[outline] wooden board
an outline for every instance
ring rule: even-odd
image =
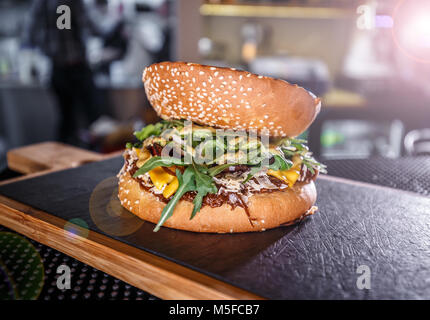
[[[7,154],[8,166],[11,169],[24,174],[29,174],[49,170],[59,170],[68,168],[77,167],[83,164],[101,160],[105,157],[100,154],[71,146],[56,142],[45,142],[43,143],[35,144],[28,146],[10,150]]]
[[[322,178],[317,183],[320,212],[297,226],[272,230],[263,233],[223,235],[199,234],[163,228],[159,233],[152,233],[153,224],[144,223],[118,207],[115,201],[116,185],[115,176],[122,164],[122,158],[112,159],[9,184],[0,187],[0,223],[53,247],[162,298],[254,298],[259,297],[279,299],[355,299],[430,298],[429,272],[430,258],[429,249],[430,199],[386,188],[348,182],[342,179]],[[62,228],[71,219],[82,219],[90,230],[87,237],[72,237]],[[372,273],[371,291],[357,289],[357,266],[368,265]]]

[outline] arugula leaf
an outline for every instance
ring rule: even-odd
[[[308,161],[304,160],[303,159],[303,163],[308,169],[312,174],[315,174],[315,171],[313,167]]]
[[[126,145],[126,149],[139,148],[139,149],[142,148],[142,142],[138,141],[140,142],[131,143],[133,142],[128,142]]]
[[[226,163],[228,164],[223,164],[215,166],[209,169],[208,172],[211,177],[213,177],[217,175],[223,171],[231,166],[234,166],[238,164],[236,164]]]
[[[171,217],[173,213],[174,209],[179,201],[186,192],[195,190],[195,176],[194,171],[192,166],[189,166],[184,172],[183,176],[180,171],[176,169],[176,175],[179,181],[179,185],[178,189],[171,200],[169,202],[164,208],[161,215],[159,221],[153,231],[157,232],[167,219]]]
[[[299,143],[292,143],[292,146],[296,148],[296,150],[301,152],[305,151],[303,152],[308,152],[309,150],[309,149],[306,145]]]
[[[194,207],[190,219],[191,221],[195,216],[197,212],[199,212],[202,206],[203,198],[209,193],[214,193],[212,194],[219,192],[211,176],[204,173],[205,168],[203,166],[199,166],[193,163],[192,169],[193,167],[195,177],[196,187],[197,194],[193,201]]]
[[[273,164],[269,165],[269,168],[276,171],[279,170],[286,170],[290,169],[293,165],[293,163],[291,160],[287,159],[284,158],[278,155],[273,155],[274,159],[275,160]]]
[[[326,166],[318,162],[313,158],[307,158],[303,159],[303,164],[307,167],[309,171],[313,174],[315,173],[315,169],[319,170],[320,173],[327,173]]]
[[[278,155],[272,155],[274,158],[274,162],[269,165],[265,165],[262,161],[259,165],[255,166],[250,166],[250,171],[246,179],[243,183],[245,183],[249,181],[254,175],[260,171],[265,167],[276,171],[279,170],[286,170],[290,169],[293,165],[293,162]],[[269,162],[268,158],[266,158],[267,163]]]
[[[185,124],[184,125],[185,120],[172,120],[168,121],[166,120],[161,121],[169,128],[173,128],[174,127],[178,129],[179,130],[183,128],[184,128]]]
[[[251,179],[252,179],[254,175],[261,171],[263,168],[260,166],[256,166],[254,167],[250,167],[250,171],[247,177],[243,183],[243,184],[247,182]]]
[[[313,157],[311,152],[309,152],[309,148],[305,145],[307,141],[302,139],[287,138],[280,141],[279,145],[281,150],[283,154],[286,158],[291,158],[296,155],[301,156],[303,160],[303,164],[307,167],[310,172],[314,174],[316,169],[323,173],[327,173],[326,166],[320,163],[315,159]]]
[[[192,134],[193,141],[203,141],[213,137],[213,133],[208,129],[197,129],[193,131]]]
[[[142,129],[141,131],[136,131],[134,134],[138,140],[143,141],[149,137],[152,136],[156,136],[160,135],[164,126],[164,124],[160,122],[155,124],[150,124],[143,128]]]
[[[281,149],[285,156],[290,157],[294,156],[297,152],[289,150],[285,148],[281,148]]]
[[[162,157],[156,156],[158,157],[153,157],[146,162],[141,168],[139,168],[133,176],[135,178],[146,173],[147,172],[157,167],[169,167],[173,165],[185,165],[183,161],[180,159],[172,157],[166,158],[168,157]]]
[[[207,174],[208,171],[206,167],[194,163],[187,167],[182,175],[180,171],[176,169],[176,175],[178,179],[179,183],[178,189],[171,200],[169,202],[164,208],[157,226],[155,227],[154,232],[157,232],[167,219],[171,217],[177,204],[185,193],[191,191],[196,191],[197,193],[193,201],[194,205],[190,220],[194,218],[197,212],[199,212],[202,206],[203,198],[209,193],[217,193],[218,190],[211,176]]]

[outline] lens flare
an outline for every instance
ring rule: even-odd
[[[118,179],[115,177],[111,177],[104,180],[96,186],[90,197],[89,208],[91,219],[100,230],[109,235],[116,236],[127,236],[137,231],[143,225],[144,221],[132,214],[123,207],[122,207],[118,197]]]
[[[430,63],[430,0],[403,0],[398,3],[394,10],[393,16],[394,24],[392,31],[393,38],[396,45],[404,54],[418,62],[425,63]]]
[[[82,240],[82,238],[84,239],[88,238],[89,230],[88,225],[83,219],[77,218],[75,218],[70,220],[65,223],[64,228],[65,234],[67,239],[73,242],[78,242]]]

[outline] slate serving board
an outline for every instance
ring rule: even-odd
[[[0,194],[68,221],[77,218],[84,220],[90,229],[140,249],[146,251],[264,297],[274,299],[430,299],[430,199],[402,191],[323,177],[317,181],[319,212],[298,225],[257,233],[216,235],[212,234],[199,234],[162,228],[157,234],[152,232],[154,224],[144,223],[133,216],[123,212],[120,218],[100,217],[100,213],[121,210],[113,198],[116,192],[116,182],[114,177],[122,166],[122,157],[112,159],[9,184],[0,187]],[[357,289],[357,269],[361,264],[370,267],[371,290]],[[121,235],[113,229],[109,229],[109,223],[115,223],[121,231],[129,228],[129,235]],[[130,229],[130,221],[135,226],[136,231]]]

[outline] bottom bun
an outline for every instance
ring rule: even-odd
[[[173,215],[165,222],[163,226],[171,228],[196,232],[219,233],[231,233],[261,231],[292,223],[308,214],[313,213],[313,205],[316,200],[316,189],[313,181],[309,183],[297,183],[291,188],[280,191],[254,194],[248,198],[248,206],[250,218],[242,207],[231,208],[228,204],[213,208],[209,206],[203,206],[191,221],[190,218],[194,203],[184,200],[179,201],[175,208]],[[140,183],[133,179],[129,173],[125,172],[120,178],[119,187],[119,199],[124,207],[142,219],[154,223],[158,223],[163,209],[166,204],[160,201],[156,196],[140,187]]]

